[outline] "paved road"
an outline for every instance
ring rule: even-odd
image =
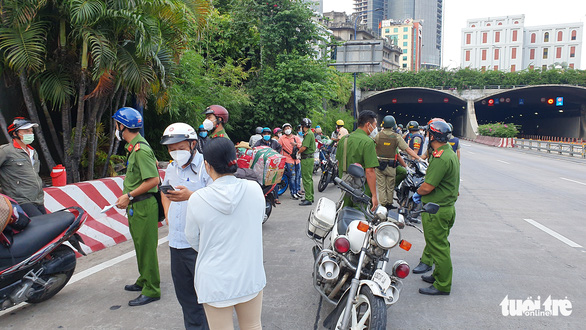
[[[429,297],[418,294],[417,289],[425,284],[414,274],[405,279],[400,301],[388,310],[388,328],[421,329],[581,328],[586,321],[586,299],[583,294],[586,287],[586,162],[534,153],[500,149],[464,142],[462,153],[461,193],[457,206],[457,220],[450,236],[454,269],[453,290],[448,297]],[[127,301],[134,298],[136,294],[122,291],[124,284],[131,283],[137,275],[135,260],[131,257],[73,283],[47,303],[20,307],[0,314],[2,328],[25,329],[182,329],[181,310],[175,298],[170,276],[168,245],[164,241],[167,228],[161,228],[159,251],[163,296],[161,301],[140,307],[127,307]],[[264,293],[263,322],[264,329],[321,329],[321,322],[331,309],[326,303],[322,304],[311,283],[312,260],[310,250],[313,244],[305,235],[307,217],[310,210],[285,196],[264,227],[265,267],[269,281]],[[507,295],[510,300],[540,299],[542,304],[550,295],[552,299],[566,299],[572,303],[571,316],[503,316],[500,304]],[[108,262],[113,263],[132,250],[132,242],[127,242],[79,259],[77,274],[84,276],[84,271]],[[403,230],[403,237],[414,244],[410,252],[396,251],[395,257],[407,260],[412,266],[416,265],[423,247],[423,236],[411,228]],[[330,185],[321,196],[337,198],[338,189]]]

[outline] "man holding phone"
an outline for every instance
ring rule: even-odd
[[[203,155],[197,151],[197,132],[190,125],[183,123],[174,123],[166,128],[160,143],[167,146],[169,153],[173,160],[167,168],[161,189],[162,195],[162,202],[169,225],[169,240],[171,264],[171,272],[177,298],[183,311],[185,329],[208,329],[203,306],[198,304],[197,295],[194,286],[194,278],[197,253],[187,241],[184,233],[188,199],[194,191],[204,187],[213,182],[205,170]]]

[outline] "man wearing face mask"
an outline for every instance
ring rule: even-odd
[[[33,128],[39,125],[21,117],[16,117],[6,130],[12,138],[12,143],[7,144],[0,146],[0,185],[4,193],[18,202],[22,208],[29,217],[46,214],[46,210],[44,206],[44,194],[42,188],[43,183],[39,175],[40,163],[36,150],[30,145],[34,140],[34,135]]]
[[[278,142],[272,139],[271,138],[271,132],[270,128],[266,127],[262,129],[262,139],[256,142],[256,144],[252,147],[267,146],[280,153],[281,153],[282,147]]]
[[[175,189],[167,190],[162,195],[162,202],[169,225],[169,243],[170,251],[171,271],[177,299],[182,307],[185,329],[207,329],[207,323],[203,307],[198,301],[194,285],[195,266],[197,258],[197,253],[188,242],[185,236],[185,231],[187,208],[187,201],[193,192],[213,183],[205,169],[203,155],[197,150],[198,138],[194,130],[190,125],[183,123],[174,123],[166,128],[160,143],[166,146],[173,160],[166,170],[162,187],[170,185]]]
[[[141,293],[137,298],[129,301],[129,306],[138,306],[147,304],[160,299],[160,278],[157,253],[158,237],[158,204],[154,194],[158,193],[159,175],[154,154],[147,141],[140,135],[139,131],[143,126],[143,119],[141,114],[136,110],[130,107],[123,107],[116,112],[113,117],[115,121],[115,134],[117,139],[126,142],[125,148],[128,153],[126,175],[123,184],[123,193],[114,204],[121,209],[127,209],[129,228],[135,247],[139,276],[135,283],[123,287],[127,291],[140,291]]]
[[[367,184],[365,187],[365,194],[371,196],[373,209],[378,206],[378,201],[376,189],[376,177],[375,168],[379,167],[374,138],[378,132],[377,127],[377,114],[367,109],[360,112],[358,120],[358,128],[353,132],[343,137],[338,143],[338,148],[335,155],[339,165],[339,176],[342,177],[350,164],[359,163],[365,170]],[[349,206],[354,205],[347,195],[344,199],[344,205]]]
[[[203,154],[203,146],[204,148],[206,141],[207,143],[208,132],[209,131],[205,130],[203,124],[199,126],[198,133],[198,141],[196,146],[199,153]]]
[[[286,165],[285,172],[289,179],[289,188],[292,199],[296,200],[302,197],[299,194],[300,186],[298,178],[301,176],[300,161],[297,156],[298,151],[301,146],[301,138],[292,132],[292,125],[286,122],[282,127],[284,132],[284,135],[280,137],[278,142],[282,147],[282,153],[285,157]]]
[[[312,205],[314,198],[313,180],[312,176],[313,174],[314,154],[316,150],[316,146],[314,133],[310,129],[312,124],[310,118],[303,118],[301,124],[301,128],[304,135],[303,141],[299,151],[301,155],[301,177],[303,182],[303,186],[305,190],[305,198],[299,205],[303,206]]]
[[[203,113],[205,114],[206,118],[203,123],[204,129],[210,132],[210,138],[222,137],[229,138],[225,131],[225,125],[227,124],[229,117],[229,113],[223,106],[219,105],[210,105]]]

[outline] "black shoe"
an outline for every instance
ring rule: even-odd
[[[312,205],[312,202],[307,200],[304,200],[300,203],[298,204],[301,206],[305,206]]]
[[[428,272],[432,269],[432,266],[426,264],[422,262],[420,262],[413,270],[412,272],[415,274],[420,274]]]
[[[435,281],[435,277],[434,279],[433,275],[422,275],[421,278],[423,281],[428,283],[433,284]]]
[[[300,199],[296,196],[298,195],[293,194],[295,195],[291,195],[291,199],[296,200]]]
[[[135,299],[129,301],[129,306],[138,306],[145,305],[152,302],[159,300],[160,300],[160,297],[156,297],[156,298],[146,296],[141,294]]]
[[[131,284],[133,285],[125,285],[124,290],[129,291],[142,291],[142,287],[136,284]]]
[[[421,222],[422,221],[416,218],[414,219],[409,219],[408,221],[414,224],[420,224]]]
[[[426,288],[421,288],[419,289],[419,293],[427,295],[449,295],[450,293],[451,292],[447,292],[441,291],[436,288],[432,285],[430,287]]]
[[[388,210],[395,209],[399,208],[393,204],[388,204],[386,207]]]

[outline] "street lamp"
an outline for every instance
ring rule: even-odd
[[[357,107],[356,86],[356,80],[357,74],[355,71],[353,75],[354,80],[353,93],[354,102],[353,111],[354,123],[353,127],[355,131],[357,127],[356,119],[357,117]],[[357,40],[357,20],[362,16],[358,13],[357,12],[357,16],[354,21],[354,40]],[[383,10],[383,8],[375,8],[377,9],[369,10],[362,13],[364,13],[375,12]]]

